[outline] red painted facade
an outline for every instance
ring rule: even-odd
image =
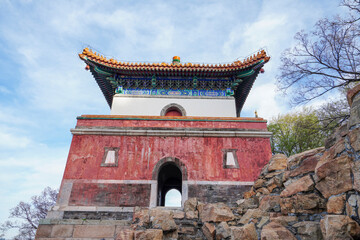
[[[254,181],[260,173],[260,169],[265,165],[270,156],[269,143],[269,139],[253,138],[227,138],[171,137],[115,136],[93,136],[74,136],[72,142],[65,172],[64,179],[105,179],[128,180],[151,180],[154,167],[159,160],[165,157],[176,157],[187,166],[189,180],[241,181]],[[119,160],[118,167],[100,167],[103,157],[105,147],[119,147]],[[238,149],[237,153],[240,169],[222,169],[223,155],[222,149]]]
[[[154,167],[159,160],[165,157],[176,157],[187,167],[188,180],[211,181],[254,181],[262,168],[270,158],[271,152],[269,138],[245,137],[232,138],[228,137],[161,137],[139,136],[113,136],[91,135],[74,135],[72,141],[64,175],[64,179],[102,179],[125,180],[151,180]],[[184,128],[224,128],[254,130],[266,130],[266,122],[262,121],[257,122],[243,121],[195,121],[137,120],[105,119],[79,119],[76,127],[129,127]],[[118,167],[101,167],[105,147],[119,147]],[[237,149],[237,156],[240,169],[223,169],[223,154],[222,149]]]
[[[196,197],[205,202],[217,201],[234,202],[242,196],[243,192],[248,190],[251,184],[258,176],[263,166],[267,163],[271,156],[270,142],[265,120],[258,118],[247,119],[241,118],[161,117],[117,116],[106,116],[89,115],[79,117],[76,127],[73,131],[73,137],[60,191],[60,199],[67,199],[61,204],[69,206],[96,206],[115,207],[154,206],[159,189],[157,185],[161,184],[157,178],[161,167],[167,164],[168,159],[173,159],[182,172],[183,191],[188,191],[186,197]],[[239,168],[228,168],[224,166],[226,151],[235,152]],[[105,153],[110,149],[114,149],[117,163],[110,166],[104,166]],[[177,135],[178,130],[197,132],[196,136]],[[226,133],[249,133],[242,137],[227,136]],[[147,131],[160,133],[159,136],[148,135]],[[210,132],[211,135],[203,136],[203,132]],[[255,133],[266,133],[261,136]],[[166,134],[162,133],[161,130],[166,130]]]

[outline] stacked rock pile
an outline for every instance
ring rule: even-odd
[[[337,129],[333,135],[325,141],[325,148],[318,148],[294,155],[288,158],[284,155],[278,154],[273,156],[269,163],[264,167],[258,179],[251,190],[245,194],[245,199],[239,200],[238,214],[244,214],[239,223],[244,224],[254,223],[258,236],[263,239],[360,239],[360,124],[360,84],[349,91],[347,96],[351,111],[349,122]]]

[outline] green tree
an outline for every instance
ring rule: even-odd
[[[271,140],[271,145],[273,154],[278,153],[282,153],[288,156],[318,147],[323,146],[324,139],[327,135],[328,132],[322,131],[322,127],[318,117],[317,112],[311,109],[305,108],[300,112],[295,113],[291,113],[284,115],[280,115],[277,117],[272,119],[268,125],[268,130],[273,133]]]

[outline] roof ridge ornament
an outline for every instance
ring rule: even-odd
[[[172,62],[173,65],[180,65],[180,57],[178,56],[174,56]]]

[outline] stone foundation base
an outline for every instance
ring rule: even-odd
[[[205,239],[201,229],[203,225],[198,217],[189,219],[185,217],[185,212],[179,208],[167,208],[161,207],[151,210],[138,208],[136,220],[133,221],[133,213],[117,212],[111,214],[129,215],[126,220],[97,220],[84,218],[82,219],[45,219],[40,222],[35,239],[44,240],[74,240],[97,239],[111,240],[132,239]],[[99,217],[102,215],[111,215],[110,213],[92,212],[64,212],[64,218],[69,217]],[[162,227],[157,227],[153,224],[143,222],[144,218],[141,214],[144,210],[148,214],[150,210],[160,222],[164,221]],[[171,220],[176,228],[172,229],[163,229]]]
[[[77,220],[73,219],[65,220],[44,219],[39,225],[36,235],[35,239],[88,239],[115,239],[116,233],[124,229],[130,229],[131,221],[121,220],[87,220],[85,219],[81,220],[79,219]]]

